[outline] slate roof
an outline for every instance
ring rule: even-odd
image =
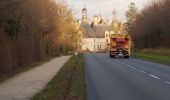
[[[87,39],[88,38],[105,38],[105,31],[111,31],[112,30],[111,25],[101,25],[93,26],[93,28],[88,24],[90,23],[84,22],[81,23],[81,29],[82,27],[86,34]]]
[[[87,11],[87,9],[85,8],[83,8],[82,11]]]
[[[87,38],[94,38],[94,31],[92,27],[90,26],[88,22],[82,22],[80,26],[81,26],[81,27],[85,32],[87,34],[85,34]]]
[[[105,38],[105,31],[111,31],[112,30],[111,25],[97,25],[99,26],[94,26],[93,28],[95,33],[95,37],[98,38]]]

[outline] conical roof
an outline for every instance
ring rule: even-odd
[[[87,9],[85,8],[83,8],[82,11],[87,11]]]

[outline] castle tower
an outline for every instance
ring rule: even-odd
[[[114,9],[112,12],[112,19],[113,21],[117,21],[117,17],[116,19],[117,15],[117,11]]]
[[[95,27],[97,24],[98,26],[99,21],[100,21],[98,16],[96,14],[93,19]]]
[[[87,10],[85,5],[84,8],[82,10],[82,20],[83,22],[87,22],[88,21],[87,14]]]
[[[112,15],[112,23],[111,23],[113,31],[115,32],[113,33],[117,33],[118,29],[118,21],[116,15],[117,13],[115,9],[114,9],[112,13],[113,17]]]

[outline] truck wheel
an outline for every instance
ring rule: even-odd
[[[110,58],[112,58],[112,55],[110,53]]]
[[[124,58],[129,58],[129,56],[124,56]]]
[[[110,55],[111,58],[115,58],[115,55]]]

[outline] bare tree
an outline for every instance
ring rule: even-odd
[[[75,20],[71,11],[66,4],[61,2],[57,3],[53,0],[10,0],[9,2],[1,4],[0,9],[0,35],[2,35],[0,38],[0,47],[2,48],[0,51],[0,65],[1,69],[0,74],[2,72],[6,72],[7,70],[11,71],[16,68],[21,67],[28,64],[42,59],[48,56],[56,55],[62,52],[66,54],[69,50],[73,50],[73,48],[77,40],[77,33],[78,33],[75,27]],[[63,48],[62,50],[59,48]]]
[[[136,44],[136,47],[139,48],[153,48],[166,47],[170,47],[170,42],[167,41],[170,39],[170,28],[169,30],[170,24],[170,12],[169,14],[170,6],[170,1],[168,0],[161,0],[157,2],[153,2],[150,6],[145,7],[145,9],[139,14],[138,15],[134,25],[133,24],[132,33],[135,33],[134,39]]]

